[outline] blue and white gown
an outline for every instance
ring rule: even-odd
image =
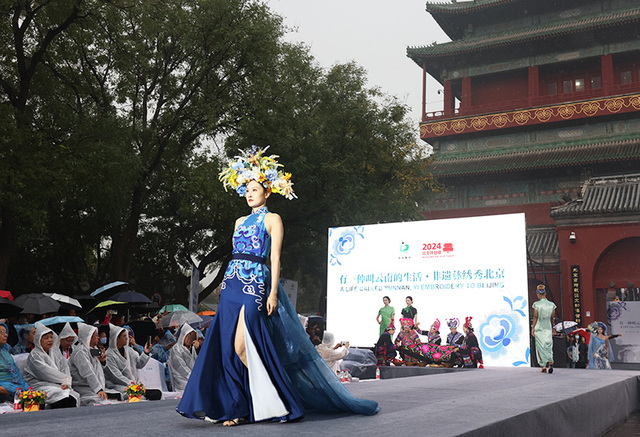
[[[276,313],[267,317],[266,302],[270,292],[271,274],[265,262],[270,252],[271,237],[266,230],[264,220],[268,211],[265,206],[247,216],[233,233],[233,258],[227,268],[221,289],[220,301],[216,317],[209,328],[177,411],[187,417],[220,421],[246,417],[250,422],[292,420],[302,417],[306,409],[330,412],[349,412],[368,415],[377,413],[379,408],[376,402],[354,398],[318,354],[301,324],[285,292],[281,287],[278,291],[278,308]],[[245,346],[248,366],[244,366],[234,349],[235,334],[239,316],[244,306]]]

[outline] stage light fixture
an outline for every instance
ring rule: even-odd
[[[576,241],[576,235],[574,231],[571,231],[570,235],[569,233],[569,240],[571,244],[574,244]]]

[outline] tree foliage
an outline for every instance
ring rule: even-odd
[[[286,229],[283,276],[297,278],[308,292],[307,307],[315,307],[324,287],[327,232],[331,226],[419,219],[419,206],[437,186],[428,171],[429,161],[416,141],[415,127],[406,121],[407,107],[366,84],[366,72],[353,63],[333,66],[329,71],[319,68],[305,46],[284,44],[282,20],[259,0],[79,0],[35,1],[15,0],[0,6],[6,25],[0,28],[0,286],[20,292],[42,291],[79,292],[113,280],[131,281],[143,292],[166,291],[184,302],[191,262],[208,269],[223,266],[230,253],[230,239],[234,219],[245,212],[244,200],[225,192],[216,178],[222,164],[211,144],[223,137],[225,153],[230,157],[239,148],[270,145],[293,176],[298,200],[271,199],[270,206],[284,217]]]
[[[290,202],[282,199],[273,200],[273,208],[283,215],[286,230],[283,259],[284,273],[301,280],[308,287],[306,291],[322,301],[325,287],[328,228],[332,227],[420,219],[419,206],[428,201],[429,194],[439,186],[427,169],[431,161],[426,156],[426,150],[416,143],[416,130],[407,120],[408,108],[376,89],[366,87],[366,72],[354,63],[335,65],[326,72],[316,65],[303,46],[292,46],[284,49],[278,76],[252,117],[245,118],[236,133],[228,142],[232,147],[246,147],[252,143],[272,146],[271,152],[279,154],[287,170],[292,172],[298,199]]]

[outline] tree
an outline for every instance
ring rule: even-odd
[[[283,252],[283,274],[304,279],[322,303],[326,291],[326,267],[328,228],[339,226],[421,219],[419,206],[428,201],[430,193],[440,188],[428,169],[431,159],[426,156],[426,150],[416,142],[415,128],[405,119],[409,109],[376,89],[366,88],[366,71],[352,63],[336,65],[325,73],[315,65],[303,46],[291,46],[281,58],[280,76],[276,77],[260,108],[242,124],[237,132],[228,142],[228,150],[255,144],[262,146],[271,145],[270,153],[278,153],[286,169],[293,173],[294,188],[300,199],[290,202],[282,199],[269,202],[283,217],[286,231]]]
[[[156,213],[166,213],[171,201],[167,194],[175,195],[201,165],[198,161],[203,138],[220,134],[234,128],[248,95],[269,76],[282,33],[281,19],[271,14],[265,5],[258,1],[238,0],[172,0],[163,2],[94,1],[78,3],[65,2],[78,18],[51,41],[41,62],[39,87],[33,87],[40,113],[29,115],[29,128],[42,138],[40,142],[28,141],[36,151],[55,149],[33,165],[39,174],[54,162],[55,183],[45,184],[53,188],[42,191],[42,203],[26,202],[40,222],[37,227],[25,222],[24,228],[39,229],[37,233],[28,237],[18,252],[26,259],[56,259],[56,254],[77,255],[61,257],[60,262],[67,264],[58,278],[74,283],[84,281],[98,283],[116,279],[132,281],[140,235],[155,233]],[[172,232],[181,236],[167,240],[166,259],[173,258],[184,250],[178,240],[185,237],[183,232]],[[50,2],[34,7],[46,23],[63,13],[48,7]],[[3,228],[12,239],[19,232],[11,220],[3,220]],[[24,189],[25,197],[39,191],[33,183]],[[56,284],[55,280],[44,274],[40,281]],[[175,215],[169,214],[160,221],[167,225]],[[19,14],[23,2],[18,2],[12,6]],[[10,202],[4,201],[2,213],[9,211]],[[19,151],[14,154],[17,160],[28,158]],[[42,258],[30,254],[36,246]],[[8,34],[4,46],[10,46]],[[170,181],[179,185],[169,188]]]
[[[60,37],[83,18],[83,0],[53,2],[19,1],[3,2],[0,12],[10,22],[0,28],[0,119],[0,211],[0,287],[6,284],[11,258],[16,248],[30,237],[41,232],[44,218],[43,207],[46,203],[50,187],[55,186],[56,172],[52,165],[58,151],[49,144],[43,145],[43,133],[36,128],[38,124],[47,114],[43,113],[38,91],[43,89],[43,83],[40,76],[43,72],[43,64],[52,47]]]

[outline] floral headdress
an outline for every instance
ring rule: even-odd
[[[450,328],[457,328],[459,324],[459,319],[455,318],[453,318],[447,320],[447,326]]]
[[[414,323],[414,320],[409,318],[400,318],[399,320],[402,327],[413,327]]]
[[[436,330],[434,331],[439,331],[440,325],[441,327],[441,321],[440,323],[439,319],[436,319],[434,323],[430,326]]]
[[[602,322],[595,321],[588,326],[588,328],[593,334],[597,334],[598,329],[600,326],[603,330],[603,334],[605,334],[606,336],[607,329],[606,325]]]
[[[464,327],[469,329],[472,328],[472,322],[471,324],[472,317],[470,316],[466,316],[465,319]]]
[[[236,191],[239,196],[244,196],[246,192],[247,184],[252,180],[256,181],[269,191],[282,195],[290,200],[297,197],[294,193],[292,187],[293,183],[290,181],[291,173],[286,173],[279,169],[282,165],[277,162],[278,155],[265,156],[264,153],[269,148],[259,149],[254,144],[249,151],[244,151],[240,150],[241,155],[235,157],[229,161],[228,165],[219,175],[219,179],[223,184],[226,192],[230,188]]]

